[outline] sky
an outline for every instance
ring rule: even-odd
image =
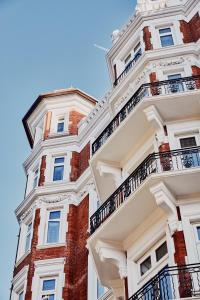
[[[107,48],[111,48],[111,34],[114,30],[123,26],[134,12],[135,0],[10,0],[0,0],[0,126],[1,130],[0,153],[0,163],[1,167],[0,178],[1,191],[0,195],[1,207],[0,230],[0,300],[8,300],[17,243],[18,224],[14,214],[15,209],[23,199],[25,184],[25,176],[22,164],[30,153],[30,149],[22,126],[21,119],[39,94],[72,86],[77,87],[99,99],[110,89],[110,82],[104,52],[94,47],[95,43]]]

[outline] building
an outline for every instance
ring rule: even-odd
[[[135,12],[123,29],[114,31],[112,36],[113,45],[107,55],[108,65],[113,87],[102,100],[97,102],[93,97],[75,88],[61,90],[39,96],[22,120],[32,150],[24,165],[27,176],[27,185],[24,199],[16,210],[16,215],[20,225],[20,233],[11,291],[11,300],[92,300],[183,299],[200,299],[200,40],[200,0],[138,0]]]

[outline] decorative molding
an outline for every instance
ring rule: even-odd
[[[137,3],[136,10],[136,14],[150,12],[155,11],[166,8],[167,6],[167,0],[159,0],[155,1],[149,0],[138,0]]]
[[[70,203],[75,202],[76,202],[75,197],[73,194],[63,193],[65,194],[50,195],[46,196],[42,196],[38,198],[39,203],[40,202],[49,203],[54,203],[61,202],[65,200]]]

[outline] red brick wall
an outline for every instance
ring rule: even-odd
[[[90,152],[90,143],[88,143],[82,150],[80,153],[75,152],[72,152],[71,165],[70,181],[76,181],[83,173],[88,167],[89,166]]]
[[[78,133],[78,124],[81,120],[82,119],[86,116],[76,111],[71,111],[69,114],[69,128],[68,128],[70,136],[71,135],[77,135]]]
[[[70,205],[69,209],[68,220],[67,248],[68,259],[66,260],[65,269],[66,278],[65,279],[65,287],[63,290],[63,298],[66,300],[87,300],[87,280],[88,258],[88,252],[86,248],[86,243],[88,236],[87,229],[88,231],[88,222],[89,200],[89,196],[86,197],[79,206]]]
[[[14,269],[13,276],[15,276],[23,267],[28,265],[29,269],[27,279],[27,288],[25,296],[25,300],[36,300],[32,298],[32,282],[35,270],[34,262],[40,260],[51,259],[63,257],[67,259],[64,268],[64,272],[66,273],[65,282],[65,286],[63,289],[63,294],[64,300],[87,300],[87,268],[88,252],[86,248],[86,241],[88,237],[88,222],[89,200],[88,194],[82,202],[81,202],[79,206],[70,205],[69,209],[69,213],[67,217],[68,225],[68,232],[66,235],[66,246],[56,247],[44,249],[37,249],[38,239],[38,230],[40,222],[40,209],[36,210],[33,226],[33,234],[31,246],[31,253]]]
[[[50,131],[51,124],[52,112],[47,112],[46,115],[45,125],[44,132],[44,140],[48,138]]]
[[[147,26],[143,28],[143,38],[145,45],[145,51],[152,50],[153,48],[153,46],[151,42],[151,38],[152,36],[148,26]]]
[[[189,43],[198,41],[200,37],[200,17],[198,12],[188,23],[186,21],[182,20],[180,22],[180,29],[183,34],[183,42],[185,43]]]
[[[44,156],[42,156],[40,170],[40,174],[39,181],[38,185],[41,186],[43,186],[45,182],[45,178],[46,162],[46,155]]]

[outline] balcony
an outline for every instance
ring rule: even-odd
[[[168,187],[180,194],[188,193],[190,194],[199,192],[197,184],[195,184],[199,179],[199,173],[193,172],[196,170],[200,171],[200,147],[190,147],[192,148],[187,148],[158,153],[153,153],[148,156],[132,173],[114,193],[108,198],[90,218],[90,231],[92,235],[113,213],[119,210],[123,203],[128,199],[130,200],[133,207],[133,195],[146,180],[150,177],[158,175],[163,177]],[[126,215],[128,211],[132,213],[136,208],[132,207],[126,208],[127,212],[123,212],[123,217],[127,218],[127,221],[122,230],[121,236],[125,237],[127,232],[131,232],[133,224],[133,222],[129,224],[128,220],[129,220],[128,216]],[[139,203],[139,207],[145,207],[149,209],[147,216],[153,206],[150,199],[148,200],[149,195],[147,195],[140,197],[142,202],[134,201]],[[120,225],[122,219],[118,212],[118,221]],[[109,234],[109,230],[106,230],[107,238],[110,238]],[[180,176],[176,178],[176,183],[174,183],[176,175]],[[138,213],[138,215],[142,216],[143,212]],[[113,237],[113,232],[111,229],[111,234]],[[118,239],[119,237],[119,231],[118,233]],[[130,215],[130,220],[132,219]]]
[[[187,117],[191,114],[196,114],[198,105],[196,102],[200,99],[193,98],[194,92],[200,90],[200,76],[192,76],[178,79],[169,80],[152,83],[143,84],[135,93],[103,131],[100,135],[95,141],[92,145],[92,155],[94,155],[108,140],[115,131],[120,127],[121,123],[125,123],[125,121],[132,113],[135,107],[145,99],[155,99],[159,100],[157,104],[159,110],[165,119],[173,120],[173,119],[185,116]],[[169,96],[173,103],[171,103],[171,108],[169,108],[168,100],[163,102],[164,103],[159,103],[161,98],[165,96]],[[191,105],[186,107],[186,103],[188,95],[192,98],[191,101]],[[151,101],[151,105],[156,103]],[[180,112],[180,107],[181,109],[181,115]],[[178,100],[178,103],[175,101]],[[183,99],[183,95],[185,96]]]
[[[114,82],[113,85],[115,88],[127,74],[133,67],[141,56],[142,56],[142,52],[140,50],[136,55],[128,64],[124,70],[118,77]]]
[[[165,268],[155,276],[148,282],[139,290],[135,294],[128,299],[130,300],[135,300],[144,299],[153,300],[157,299],[161,300],[180,299],[185,298],[200,299],[200,263],[196,264],[188,265],[177,267],[167,267]]]

